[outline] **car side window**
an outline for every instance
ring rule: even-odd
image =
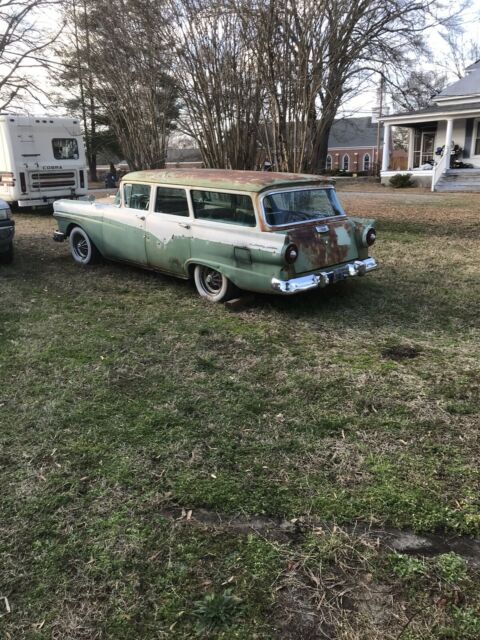
[[[157,187],[155,203],[155,212],[160,213],[186,217],[189,217],[189,211],[186,191],[182,189],[163,187]]]
[[[148,210],[149,206],[151,188],[149,185],[139,184],[128,184],[124,184],[124,199],[125,207],[142,210]]]
[[[192,198],[195,218],[215,221],[230,224],[252,227],[256,227],[256,221],[255,214],[251,197],[243,194],[233,194],[208,191],[192,190],[191,194]]]

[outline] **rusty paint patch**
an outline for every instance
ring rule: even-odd
[[[301,273],[329,266],[343,263],[358,257],[357,245],[352,235],[352,225],[348,219],[343,219],[326,223],[328,229],[325,233],[317,232],[318,221],[308,224],[304,224],[288,230],[288,239],[299,247],[299,257],[294,264],[296,273]]]
[[[164,170],[149,170],[127,173],[121,180],[125,182],[131,181],[148,182],[185,186],[236,190],[243,191],[258,192],[273,187],[301,185],[309,184],[316,185],[331,184],[331,180],[315,175],[274,172],[246,171],[211,169],[168,169]]]

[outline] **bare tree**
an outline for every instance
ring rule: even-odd
[[[89,21],[90,6],[88,0],[63,0],[62,4],[65,26],[60,39],[56,44],[55,53],[62,61],[60,71],[57,67],[52,70],[51,75],[52,80],[63,87],[67,95],[63,94],[58,98],[69,111],[76,112],[81,114],[87,161],[89,166],[89,176],[91,181],[97,181],[97,154],[104,142],[104,136],[97,134],[98,124],[97,119],[103,117],[98,112],[94,88]]]
[[[204,0],[173,0],[171,4],[170,39],[177,42],[174,71],[180,90],[183,107],[180,127],[195,139],[200,149],[205,165],[211,167],[245,169],[255,166],[262,99],[258,59],[243,37],[240,18],[237,11],[228,9],[221,3]]]
[[[180,129],[195,138],[207,166],[247,169],[257,165],[259,140],[278,170],[321,171],[325,165],[330,130],[339,108],[358,87],[387,68],[402,68],[425,51],[424,31],[441,20],[438,14],[440,0],[296,0],[118,0],[113,12],[105,0],[69,0],[89,4],[81,39],[91,75],[83,75],[86,100],[91,93],[108,116],[132,166],[161,166],[164,161],[166,140],[174,117],[177,86],[181,100]]]
[[[421,109],[426,107],[431,103],[432,99],[436,94],[440,93],[447,83],[447,75],[430,70],[415,69],[402,78],[391,81],[390,88],[390,94],[395,109],[402,111],[409,111]]]
[[[330,130],[337,112],[342,102],[358,81],[372,73],[377,74],[387,67],[398,67],[411,64],[412,57],[418,57],[426,52],[424,32],[434,25],[447,20],[448,16],[439,13],[442,5],[436,0],[360,0],[354,4],[348,0],[325,0],[327,4],[327,18],[324,35],[325,51],[323,61],[323,73],[322,86],[319,92],[319,110],[315,125],[311,165],[314,170],[321,170],[325,165]]]
[[[463,78],[465,74],[465,69],[471,64],[480,60],[480,43],[476,40],[466,37],[463,29],[460,26],[455,29],[443,31],[441,35],[447,47],[447,55],[436,63],[448,73],[452,73],[459,79]]]
[[[148,0],[121,0],[112,12],[110,3],[104,2],[102,8],[96,1],[91,19],[91,54],[94,61],[95,90],[99,101],[107,114],[131,169],[160,168],[165,165],[168,137],[178,113],[176,84],[171,74],[172,59],[171,44],[165,41],[163,29],[165,7],[161,1],[153,3]]]
[[[61,29],[52,34],[47,32],[47,28],[38,27],[38,21],[42,11],[52,7],[57,3],[51,0],[0,0],[0,67],[2,71],[0,78],[0,109],[4,110],[20,99],[27,97],[37,101],[45,94],[38,79],[38,67],[45,68],[47,62],[42,55],[47,48],[55,41]]]
[[[323,72],[323,46],[322,34],[326,16],[324,0],[308,0],[298,3],[293,0],[255,0],[251,2],[244,2],[241,8],[244,32],[248,43],[253,47],[260,62],[261,81],[265,88],[262,112],[265,126],[262,131],[264,146],[268,148],[275,169],[295,171],[307,169],[311,146],[311,120],[316,111],[316,100],[321,87]]]
[[[95,141],[102,140],[97,125],[105,122],[109,124],[131,169],[157,168],[165,165],[168,137],[178,112],[176,85],[170,71],[172,63],[171,45],[163,40],[164,6],[162,2],[153,3],[146,0],[118,0],[113,11],[111,3],[106,0],[68,0],[68,13],[72,42],[69,52],[64,56],[66,75],[75,77],[83,118],[87,142],[92,162],[96,150]]]
[[[264,111],[270,125],[271,145],[276,167],[282,170],[287,169],[321,171],[325,165],[330,130],[340,106],[364,83],[387,67],[405,67],[411,63],[412,58],[425,52],[424,31],[441,20],[437,12],[441,4],[435,0],[359,0],[353,4],[350,0],[242,0],[232,0],[231,8],[243,16],[244,31],[248,36],[245,41],[254,48],[261,62],[259,83],[265,87]]]

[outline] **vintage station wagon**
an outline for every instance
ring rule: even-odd
[[[375,242],[376,232],[372,221],[347,217],[338,200],[333,185],[317,176],[298,174],[197,169],[134,171],[124,176],[114,203],[106,204],[84,201],[60,200],[53,205],[58,227],[53,238],[59,242],[68,238],[73,259],[81,265],[88,265],[100,255],[106,258],[130,263],[183,278],[193,278],[199,294],[214,302],[224,301],[233,296],[236,289],[258,292],[288,295],[326,286],[339,280],[362,275],[377,268],[376,260],[369,256],[369,247]]]

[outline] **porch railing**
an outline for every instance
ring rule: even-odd
[[[437,183],[443,174],[447,172],[446,164],[446,160],[450,157],[448,153],[445,153],[445,150],[444,150],[440,159],[434,164],[433,169],[432,175],[431,192],[435,191],[435,187]]]

